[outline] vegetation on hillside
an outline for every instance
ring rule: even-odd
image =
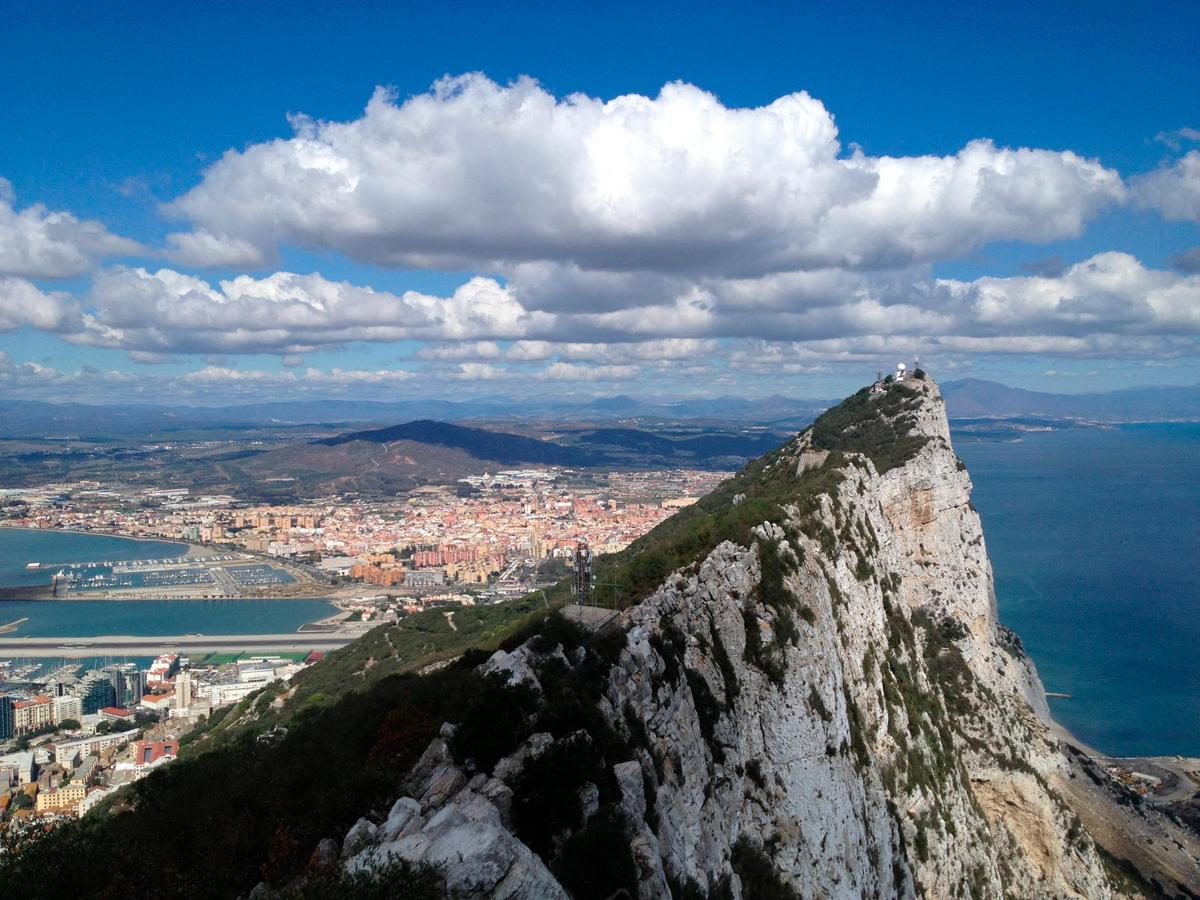
[[[914,412],[922,402],[920,393],[898,382],[890,382],[882,393],[872,394],[869,388],[864,388],[817,418],[812,427],[813,445],[821,449],[859,452],[867,456],[881,474],[908,461],[926,444],[928,437],[912,432],[916,423]]]
[[[89,815],[33,840],[20,853],[0,859],[0,896],[37,898],[158,896],[226,898],[245,894],[260,881],[286,886],[303,872],[318,842],[325,837],[340,838],[365,811],[384,811],[399,792],[401,778],[445,722],[457,719],[485,689],[486,681],[466,665],[450,665],[430,675],[390,675],[364,690],[347,693],[333,705],[307,704],[293,718],[285,736],[273,741],[260,741],[248,732],[193,757],[160,769],[133,785],[111,814]],[[141,865],[130,853],[153,861]]]
[[[867,387],[819,416],[812,427],[812,446],[832,452],[822,465],[796,473],[795,440],[757,459],[691,507],[686,507],[620,552],[597,560],[597,599],[615,606],[631,606],[657,588],[671,572],[701,560],[725,539],[749,547],[754,540],[751,529],[764,522],[783,523],[785,505],[795,506],[802,515],[813,510],[820,494],[836,494],[847,452],[867,455],[881,474],[909,460],[927,443],[927,436],[911,433],[915,423],[914,411],[922,401],[918,392],[894,381],[882,393],[872,394]],[[836,535],[820,533],[815,523],[813,535],[829,550],[836,546]]]
[[[184,738],[185,756],[234,743],[245,734],[260,735],[281,726],[286,727],[305,710],[333,705],[350,692],[365,690],[387,677],[444,664],[470,650],[492,652],[513,635],[529,629],[555,606],[559,606],[568,598],[566,586],[539,593],[518,600],[477,607],[454,606],[430,609],[409,616],[394,625],[379,626],[354,642],[327,655],[323,660],[297,674],[287,689],[274,683],[232,707],[221,710]]]

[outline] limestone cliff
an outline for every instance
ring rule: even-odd
[[[911,379],[857,394],[728,485],[728,510],[703,510],[673,527],[721,536],[721,515],[765,510],[761,520],[704,550],[596,632],[556,624],[482,664],[504,687],[492,721],[478,713],[446,726],[413,769],[390,815],[358,822],[343,844],[344,865],[371,867],[391,855],[442,865],[451,897],[608,897],[623,889],[640,897],[1109,897],[1115,894],[1097,848],[1061,786],[1077,775],[1046,720],[1043,692],[1019,642],[997,622],[992,575],[967,472],[952,450],[942,398],[931,379]]]

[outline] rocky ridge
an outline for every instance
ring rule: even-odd
[[[738,540],[724,540],[674,573],[602,631],[591,634],[557,617],[526,640],[481,664],[496,690],[489,703],[444,726],[409,773],[401,796],[386,814],[360,820],[341,843],[341,864],[353,872],[393,857],[441,867],[449,896],[462,897],[659,897],[1108,897],[1121,895],[1088,828],[1072,808],[1070,782],[1080,774],[1049,726],[1042,687],[1018,640],[998,623],[990,567],[967,472],[952,450],[941,393],[928,378],[863,390],[742,476],[732,506],[770,495],[778,505]],[[1196,870],[1173,872],[1165,890],[1183,890]]]

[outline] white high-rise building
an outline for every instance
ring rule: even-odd
[[[175,682],[175,690],[176,708],[185,712],[191,706],[192,698],[192,683],[189,671],[183,670],[177,676]]]
[[[68,695],[53,697],[53,721],[56,725],[67,719],[78,721],[82,720],[83,713],[81,697]]]

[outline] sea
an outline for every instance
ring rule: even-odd
[[[323,599],[174,600],[95,600],[50,601],[0,600],[0,625],[27,618],[11,635],[44,637],[114,635],[148,636],[190,634],[241,634],[286,633],[335,613],[338,609]],[[181,556],[187,549],[185,544],[59,531],[0,528],[0,586],[45,585],[55,569],[52,564],[159,559]],[[42,562],[40,569],[27,570],[27,562]]]
[[[986,544],[993,563],[1000,619],[1018,633],[1037,666],[1047,691],[1070,694],[1070,698],[1049,700],[1054,717],[1086,744],[1112,755],[1200,755],[1200,423],[1155,423],[1028,433],[1016,441],[971,441],[964,435],[954,435],[955,449],[967,465],[974,484],[973,501],[982,519]]]

